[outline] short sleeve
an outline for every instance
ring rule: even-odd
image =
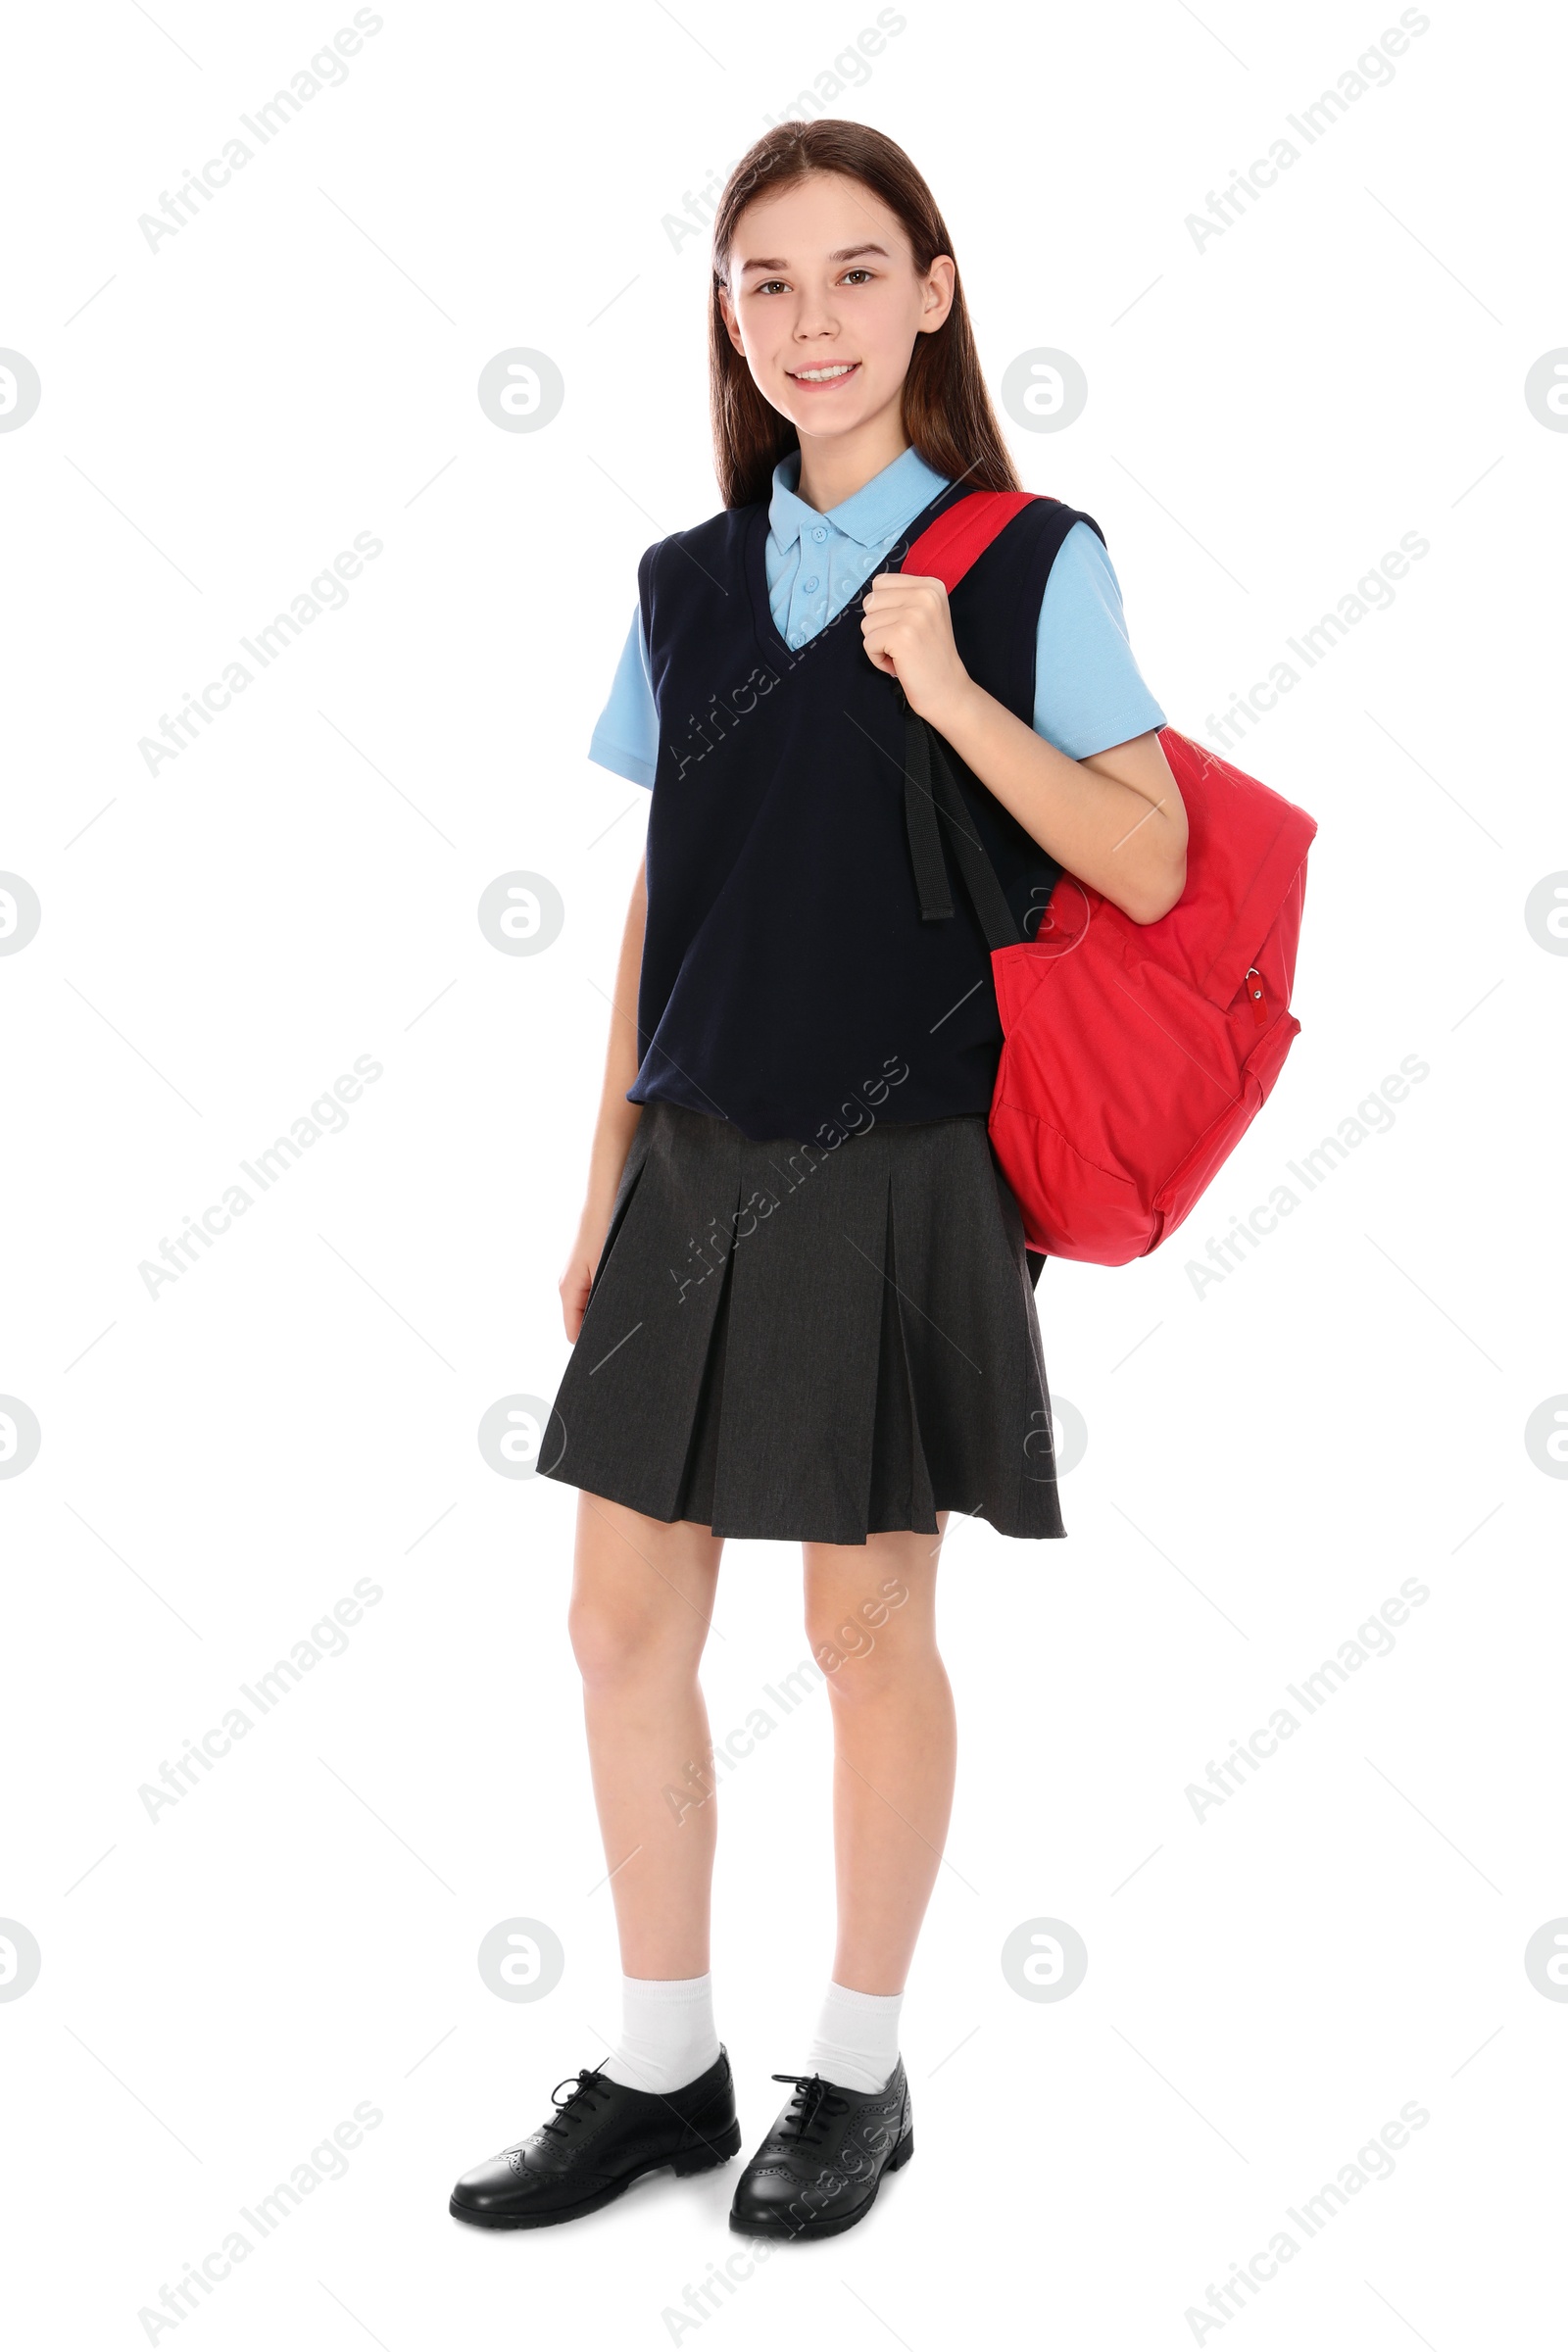
[[[1167,723],[1164,714],[1142,678],[1130,645],[1118,580],[1103,543],[1089,523],[1080,521],[1069,530],[1055,559],[1042,603],[1037,638],[1034,729],[1070,758],[1081,760]]]
[[[594,728],[588,755],[593,761],[649,790],[654,785],[658,754],[658,719],[639,605],[634,613],[607,702]]]

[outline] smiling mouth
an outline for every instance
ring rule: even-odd
[[[815,368],[786,371],[794,381],[812,388],[844,382],[858,369],[860,362],[849,363],[837,363]]]

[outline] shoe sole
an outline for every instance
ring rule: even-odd
[[[793,2241],[840,2234],[862,2221],[872,2208],[883,2180],[907,2163],[913,2152],[912,2126],[891,2156],[870,2194],[861,2205],[848,2215],[791,2226],[782,2221],[744,2218],[731,2211],[728,2228],[738,2233]]]
[[[644,2166],[575,2205],[550,2211],[517,2213],[488,2212],[460,2203],[455,2195],[448,2201],[451,2215],[471,2225],[495,2229],[525,2229],[552,2226],[586,2216],[616,2200],[638,2180],[669,2168],[679,2177],[693,2176],[720,2167],[741,2152],[741,2132],[738,2121],[708,2143]]]

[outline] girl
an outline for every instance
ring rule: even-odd
[[[802,1544],[808,1632],[832,1695],[839,1933],[831,1979],[787,2103],[737,2183],[730,2226],[751,2234],[815,2238],[856,2225],[914,2144],[898,2027],[904,1984],[949,1826],[955,1756],[954,1702],[933,1631],[938,1554],[953,1508],[1026,1540],[1062,1536],[1031,1253],[985,1123],[1002,1041],[984,939],[961,889],[949,921],[923,921],[905,823],[905,704],[946,740],[974,827],[1030,936],[1063,868],[1143,923],[1166,913],[1184,889],[1186,822],[1097,524],[1052,499],[1025,505],[955,591],[899,567],[921,529],[971,490],[1018,488],[983,383],[948,231],[920,173],[886,136],[845,120],[772,128],[735,169],[714,220],[710,399],[723,512],[648,549],[639,567],[639,605],[591,756],[652,791],[647,848],[626,919],[586,1202],[561,1291],[571,1352],[539,1467],[580,1490],[570,1624],[624,1973],[622,2039],[605,2064],[579,2072],[539,2131],[458,2181],[451,2212],[489,2227],[542,2227],[591,2212],[662,2164],[693,2175],[738,2154],[742,2140],[708,1971],[714,1803],[697,1759],[712,1755],[698,1673],[726,1535]]]

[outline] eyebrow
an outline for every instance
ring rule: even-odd
[[[863,243],[850,248],[838,249],[824,257],[831,263],[844,263],[864,254],[875,254],[885,259],[889,258],[886,249],[875,243]],[[781,270],[790,267],[786,260],[774,259],[749,260],[741,265],[742,274],[752,270]]]

